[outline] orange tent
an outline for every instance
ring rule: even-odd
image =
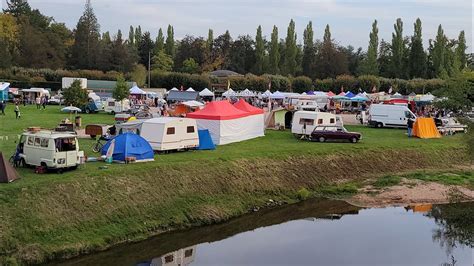
[[[19,178],[19,177],[15,170],[5,158],[1,152],[0,153],[0,183],[9,183],[14,181]]]
[[[433,118],[417,118],[416,121],[413,126],[413,136],[426,139],[429,138],[441,138],[441,135],[437,129]]]

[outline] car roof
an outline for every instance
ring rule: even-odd
[[[30,136],[35,136],[45,138],[54,138],[52,139],[61,138],[72,138],[70,137],[76,138],[76,136],[75,134],[62,132],[50,131],[41,130],[41,131],[36,132],[30,131],[23,133],[23,135]]]

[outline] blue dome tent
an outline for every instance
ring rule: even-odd
[[[138,135],[131,133],[124,133],[126,134],[121,134],[108,141],[106,145],[102,149],[101,154],[106,155],[109,148],[112,142],[115,141],[113,153],[112,157],[113,161],[124,162],[127,157],[134,157],[137,162],[150,161],[154,161],[154,155],[153,150],[151,146],[145,139]]]

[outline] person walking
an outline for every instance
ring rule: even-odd
[[[46,109],[47,99],[45,95],[42,99],[41,103],[44,111],[45,107]]]
[[[0,100],[0,110],[2,115],[5,115],[5,108],[6,102],[2,100]]]
[[[35,100],[37,109],[41,109],[41,99],[38,95]]]
[[[21,117],[21,115],[19,105],[18,103],[15,103],[15,107],[14,110],[16,117],[16,119],[20,119]]]
[[[414,120],[410,118],[409,118],[407,122],[407,131],[409,139],[411,136],[412,138],[412,133],[414,122]]]

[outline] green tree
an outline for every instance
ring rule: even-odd
[[[391,71],[392,77],[399,78],[405,78],[404,54],[405,50],[405,42],[403,36],[403,22],[399,17],[394,25],[394,33],[392,33],[392,43],[391,47],[392,51],[391,62]]]
[[[165,47],[164,41],[165,41],[162,29],[160,27],[158,34],[157,38],[156,38],[154,54],[158,54],[159,52],[164,51],[164,45]]]
[[[152,66],[152,70],[156,70],[166,72],[171,71],[173,67],[173,59],[167,54],[162,50],[163,51],[160,51],[153,57],[152,62],[153,62]]]
[[[135,44],[135,35],[133,26],[131,25],[129,29],[129,31],[128,44],[132,46]]]
[[[78,80],[73,81],[73,82],[70,87],[64,90],[63,94],[64,100],[66,105],[74,106],[80,108],[81,108],[88,103],[88,95],[87,90],[86,90],[81,87],[81,82]]]
[[[278,28],[274,25],[273,30],[271,35],[271,39],[269,51],[269,72],[272,74],[277,74],[279,73],[280,55],[279,45]]]
[[[444,33],[444,31],[441,25],[439,25],[437,35],[434,42],[433,41],[432,49],[430,50],[432,54],[431,57],[433,70],[436,77],[447,78],[448,74],[446,67],[446,58],[447,44],[448,40]]]
[[[127,83],[122,75],[120,75],[117,79],[115,88],[114,89],[112,93],[113,98],[117,101],[123,102],[122,101],[125,99],[129,97],[130,93]]]
[[[137,85],[141,87],[145,85],[147,77],[147,70],[144,65],[138,64],[136,65],[135,65],[131,73],[130,74],[132,80],[137,83]]]
[[[313,74],[314,66],[315,55],[314,38],[314,34],[312,26],[312,22],[310,21],[304,31],[303,40],[304,44],[303,49],[302,66],[302,70],[303,74],[304,75],[308,77],[314,77],[314,72]]]
[[[423,48],[422,33],[422,24],[420,19],[418,18],[414,24],[414,34],[411,40],[411,46],[409,58],[409,62],[410,78],[424,78],[426,75],[427,62],[426,61],[426,54]]]
[[[98,22],[91,5],[88,0],[83,14],[80,18],[76,28],[75,35],[75,41],[72,47],[72,63],[76,68],[85,69],[94,69],[96,65],[99,48],[99,26]]]
[[[134,45],[137,47],[139,47],[141,43],[143,35],[142,34],[141,26],[139,25],[135,30]]]
[[[214,40],[213,30],[211,29],[209,29],[208,33],[208,37],[206,43],[206,47],[209,53],[212,53],[213,48]]]
[[[348,63],[346,55],[342,50],[337,47],[332,39],[329,25],[326,25],[323,41],[320,45],[318,54],[317,55],[315,71],[315,76],[320,79],[329,78],[334,78],[339,75],[344,74],[348,72]]]
[[[189,58],[185,60],[184,60],[182,64],[181,72],[192,74],[198,73],[199,71],[199,65],[193,58]]]
[[[229,55],[230,64],[229,65],[229,69],[236,72],[241,73],[250,73],[252,69],[255,65],[256,60],[255,57],[255,51],[253,48],[255,43],[252,39],[252,37],[248,35],[240,36],[233,42]]]
[[[145,66],[148,66],[149,61],[153,56],[154,44],[151,38],[150,32],[145,32],[139,45],[138,53],[139,55],[139,63]]]
[[[296,42],[297,38],[295,30],[295,23],[291,18],[287,31],[287,36],[285,42],[285,60],[284,58],[285,66],[285,72],[286,74],[294,76],[296,74],[297,66],[296,58],[297,54],[297,46]]]
[[[175,49],[174,32],[174,28],[170,25],[168,25],[166,42],[165,45],[165,52],[172,57],[174,57],[175,53]]]
[[[369,44],[366,57],[364,59],[361,64],[360,71],[359,69],[359,74],[366,75],[378,75],[379,73],[379,67],[377,59],[378,59],[378,49],[379,45],[378,32],[377,20],[375,20],[372,25],[372,30],[369,36]]]
[[[110,63],[111,65],[111,69],[122,73],[131,71],[136,61],[132,54],[130,53],[130,49],[126,46],[124,41],[122,35],[121,31],[119,30],[116,35],[114,41],[112,42]]]
[[[23,15],[27,15],[31,12],[31,8],[27,1],[27,0],[6,0],[7,8],[3,10],[6,13],[12,14],[14,17],[18,18]]]
[[[466,44],[465,34],[464,30],[462,31],[461,31],[458,37],[457,45],[455,50],[457,58],[458,58],[461,66],[461,69],[463,69],[467,67],[467,61],[468,63],[466,52],[467,47]]]
[[[260,75],[264,73],[264,69],[265,51],[265,45],[264,40],[262,34],[262,29],[260,25],[259,25],[257,29],[256,39],[255,44],[255,66],[254,73],[258,75]]]

